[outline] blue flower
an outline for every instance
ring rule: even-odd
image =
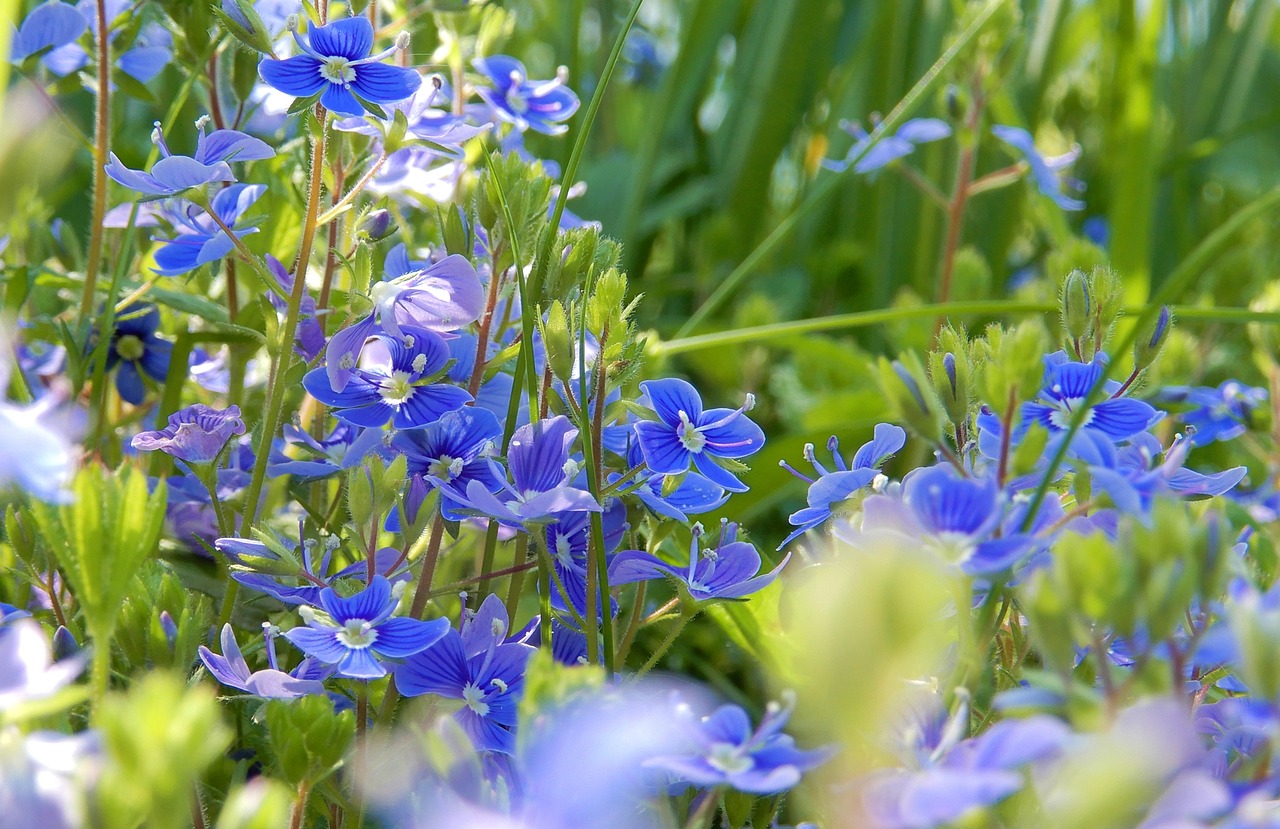
[[[321,680],[331,674],[332,670],[321,666],[311,658],[305,659],[288,674],[278,668],[271,625],[264,626],[269,669],[251,672],[240,650],[231,625],[225,624],[221,633],[222,656],[201,645],[198,649],[199,658],[211,674],[224,685],[244,691],[254,696],[267,699],[289,699],[326,692]]]
[[[884,136],[853,165],[856,173],[865,174],[882,168],[895,161],[912,153],[917,145],[943,139],[952,136],[952,129],[945,121],[935,118],[919,118],[905,121],[894,134]],[[852,159],[864,151],[871,139],[871,135],[856,123],[842,123],[841,127],[855,137],[856,142],[843,160],[824,159],[821,166],[839,173],[847,168]]]
[[[467,488],[473,480],[492,493],[502,488],[499,477],[493,470],[489,460],[502,436],[502,429],[495,415],[485,409],[468,406],[447,414],[423,428],[398,431],[392,439],[392,447],[406,456],[409,473],[422,475],[430,488],[440,488],[445,498],[465,498]]]
[[[160,313],[154,305],[134,303],[119,312],[109,348],[106,365],[107,371],[119,366],[116,378],[116,387],[122,399],[134,405],[140,405],[146,397],[145,376],[160,384],[167,376],[173,345],[159,338],[157,332],[160,322]]]
[[[1188,437],[1195,445],[1202,446],[1217,441],[1231,440],[1245,433],[1252,413],[1268,399],[1267,389],[1246,386],[1235,380],[1228,380],[1215,387],[1168,387],[1159,394],[1160,401],[1191,404],[1196,407],[1180,416],[1188,431]]]
[[[70,683],[83,669],[82,661],[75,658],[58,662],[52,661],[50,644],[39,624],[29,619],[21,618],[0,627],[0,713],[24,703],[48,697]]]
[[[685,586],[692,598],[698,601],[741,598],[763,589],[774,580],[789,561],[790,553],[770,572],[758,574],[762,558],[751,543],[736,541],[737,525],[723,522],[717,547],[699,552],[703,531],[700,524],[693,525],[688,566],[678,567],[640,550],[623,551],[615,556],[610,567],[610,585],[624,584],[670,576]]]
[[[1024,788],[1024,767],[1060,755],[1072,732],[1061,722],[1045,715],[999,722],[977,738],[960,740],[967,727],[968,705],[963,705],[948,722],[912,729],[917,738],[909,746],[916,769],[876,773],[869,781],[864,806],[874,823],[887,829],[927,829],[951,824],[973,810],[993,806]]]
[[[188,189],[214,183],[237,181],[227,162],[259,160],[272,158],[276,152],[263,141],[236,130],[217,130],[205,135],[203,118],[197,122],[199,127],[195,156],[172,155],[167,146],[159,122],[155,124],[151,137],[160,149],[162,158],[154,164],[148,173],[128,168],[112,153],[105,169],[108,176],[121,185],[150,197],[164,197],[176,195]]]
[[[391,280],[374,283],[370,292],[375,311],[362,321],[335,334],[326,349],[326,368],[331,386],[337,392],[343,391],[359,359],[366,342],[382,330],[394,336],[402,336],[402,326],[413,326],[444,333],[454,331],[478,319],[484,308],[485,296],[476,270],[465,257],[455,254],[424,267],[399,274]],[[390,262],[410,266],[407,255],[402,252]]]
[[[73,43],[89,28],[85,19],[75,7],[57,0],[48,0],[32,10],[16,30],[10,48],[10,59],[18,64],[28,57],[44,50],[55,50]]]
[[[714,458],[738,459],[753,454],[763,447],[765,438],[759,427],[743,414],[755,404],[751,395],[742,409],[713,409],[704,411],[700,397],[692,385],[681,379],[671,378],[640,383],[659,419],[655,421],[642,421],[635,424],[636,435],[649,470],[662,474],[676,474],[688,470],[691,463],[705,476],[732,493],[746,491],[747,487],[730,471],[715,462]]]
[[[837,439],[833,436],[826,444],[834,460],[836,471],[829,471],[817,461],[812,444],[805,445],[805,457],[819,475],[816,481],[797,471],[784,461],[779,463],[794,475],[810,483],[807,499],[809,506],[791,515],[788,521],[797,528],[778,545],[779,550],[801,535],[823,524],[832,517],[834,506],[849,499],[856,493],[873,482],[879,473],[879,467],[905,445],[906,433],[902,428],[888,424],[878,424],[874,430],[873,440],[863,444],[849,464],[840,456]]]
[[[625,448],[605,445],[606,449],[626,455],[628,467],[636,470],[626,486],[642,503],[656,515],[688,524],[688,516],[706,513],[719,508],[728,500],[729,496],[725,489],[704,476],[692,471],[670,476],[650,473],[644,466],[643,454],[633,434],[626,434]],[[611,485],[618,485],[622,475],[611,473],[608,480]],[[606,427],[606,438],[610,431]]]
[[[0,481],[0,485],[16,484],[19,488],[42,500],[50,502],[66,502],[71,498],[65,488],[75,472],[77,453],[68,436],[74,425],[63,406],[68,395],[61,384],[29,405],[18,405],[0,399]],[[7,387],[9,375],[8,364],[4,363],[0,370],[0,388]]]
[[[553,80],[529,81],[525,66],[517,59],[504,55],[473,59],[473,65],[492,86],[479,86],[476,91],[492,109],[495,115],[521,131],[529,129],[548,135],[558,135],[567,131],[567,126],[562,123],[570,118],[579,106],[578,97],[565,85],[566,73],[562,69]]]
[[[63,77],[79,70],[90,62],[91,56],[77,41],[87,30],[96,38],[97,22],[96,3],[92,0],[83,0],[74,7],[56,0],[50,0],[32,10],[17,31],[12,45],[10,57],[13,62],[20,63],[31,55],[41,52],[40,61],[54,76]],[[143,27],[136,36],[134,47],[119,53],[115,66],[141,83],[147,83],[170,62],[172,38],[162,26],[152,23]],[[122,15],[130,4],[128,0],[107,0],[107,21],[113,22]],[[120,30],[109,33],[113,43]]]
[[[174,227],[175,235],[167,239],[153,237],[154,241],[164,242],[154,254],[156,265],[155,272],[164,276],[173,276],[186,273],[202,265],[220,260],[235,248],[235,242],[204,210],[193,205],[183,204],[166,213]],[[239,220],[246,212],[265,192],[265,185],[234,184],[219,191],[211,200],[210,209],[239,238],[258,232],[258,227],[237,227]]]
[[[1071,165],[1079,155],[1080,151],[1079,147],[1075,147],[1069,152],[1061,156],[1047,158],[1041,155],[1035,146],[1033,137],[1027,130],[1009,126],[996,125],[991,128],[993,134],[1018,152],[1027,164],[1040,192],[1048,197],[1064,210],[1074,211],[1084,209],[1085,203],[1064,193],[1058,172]]]
[[[781,733],[791,713],[791,708],[771,702],[758,727],[753,730],[749,716],[740,706],[723,705],[707,716],[689,723],[693,749],[692,753],[653,757],[643,764],[648,767],[665,770],[684,782],[700,787],[728,786],[741,791],[760,795],[775,794],[788,790],[800,782],[803,773],[825,762],[832,753],[828,750],[799,750],[790,736]],[[681,711],[688,717],[688,708]]]
[[[324,328],[318,318],[315,298],[308,292],[304,292],[299,310],[299,319],[294,348],[295,353],[308,363],[313,362],[325,347],[326,340]],[[285,295],[290,295],[293,287],[293,276],[272,254],[266,254],[264,258],[268,269],[275,278]],[[272,291],[267,294],[268,298],[279,313],[286,313],[288,304],[285,298]]]
[[[325,664],[335,665],[337,675],[355,679],[377,679],[387,674],[387,668],[378,660],[407,658],[429,648],[451,629],[446,619],[424,621],[391,615],[399,601],[386,577],[376,576],[363,591],[347,598],[341,597],[331,587],[320,591],[320,602],[331,623],[320,622],[310,607],[305,606],[300,610],[308,625],[285,631],[284,636],[301,650]]]
[[[303,54],[281,60],[266,58],[259,65],[259,74],[266,83],[280,91],[298,98],[317,98],[326,109],[339,115],[362,116],[367,112],[366,104],[389,104],[409,98],[421,85],[421,77],[412,69],[387,65],[381,61],[407,46],[407,36],[402,36],[391,49],[371,56],[375,32],[368,20],[362,16],[340,19],[326,25],[312,28],[305,40],[295,31],[294,38]]]
[[[393,118],[396,111],[404,115],[407,126],[405,138],[424,142],[422,158],[436,156],[459,160],[466,157],[462,145],[471,139],[488,131],[493,125],[488,123],[477,126],[439,106],[445,102],[441,91],[433,84],[420,86],[410,98],[386,107],[387,115]],[[370,122],[370,116],[345,118],[334,123],[334,128],[341,131],[361,134],[376,138],[382,137],[390,127],[391,121],[384,122],[381,127]]]
[[[244,434],[246,424],[241,420],[239,407],[234,405],[225,410],[217,410],[203,404],[195,404],[169,415],[167,427],[161,430],[138,433],[132,440],[131,446],[142,451],[160,450],[188,463],[200,464],[213,462],[220,454],[232,436]]]
[[[1094,486],[1107,494],[1122,512],[1143,516],[1148,516],[1154,499],[1157,494],[1170,494],[1191,497],[1207,497],[1225,494],[1236,486],[1246,475],[1248,468],[1241,466],[1209,475],[1183,468],[1193,443],[1187,437],[1178,437],[1166,452],[1155,436],[1148,433],[1137,434],[1124,446],[1106,453],[1102,463],[1090,466],[1090,476]]]
[[[1045,357],[1045,380],[1035,402],[1024,403],[1021,410],[1024,428],[1032,421],[1039,422],[1050,434],[1065,432],[1076,410],[1082,406],[1094,388],[1101,383],[1106,360],[1105,355],[1099,354],[1089,363],[1070,362],[1061,351]],[[1093,405],[1084,417],[1082,428],[1104,435],[1113,442],[1130,438],[1144,431],[1164,415],[1146,402],[1120,397],[1109,397]],[[1109,394],[1118,393],[1119,385],[1108,381],[1102,388]]]
[[[441,638],[429,648],[411,656],[394,669],[395,686],[402,695],[409,697],[430,694],[463,701],[463,706],[454,715],[478,751],[514,752],[519,699],[522,693],[525,667],[535,649],[526,645],[504,641],[507,630],[504,610],[501,616],[486,614],[483,618],[491,624],[488,629],[476,624],[467,625],[462,633],[449,626]]]
[[[268,466],[268,475],[272,477],[290,475],[303,480],[319,480],[360,465],[368,454],[382,445],[383,433],[377,429],[364,429],[340,423],[325,437],[319,441],[304,430],[290,424],[285,425],[283,430],[284,444],[303,447],[310,455],[310,459],[289,457],[280,449],[274,447]]]
[[[396,429],[410,429],[424,426],[470,402],[472,398],[464,389],[436,381],[444,371],[449,357],[448,347],[439,335],[427,329],[403,326],[401,338],[383,334],[377,338],[386,355],[366,367],[352,369],[349,380],[341,391],[334,390],[326,368],[316,368],[304,376],[303,384],[307,391],[320,402],[333,407],[339,420],[355,426],[379,427],[390,421]]]
[[[584,617],[587,612],[586,588],[588,567],[594,567],[596,563],[588,560],[590,533],[590,518],[587,512],[568,512],[552,516],[553,520],[543,528],[545,543],[560,583],[564,588],[564,594],[552,583],[550,599],[553,607],[562,611],[566,609],[566,598],[576,612]],[[612,558],[612,554],[619,544],[627,527],[625,506],[621,501],[613,500],[602,515],[604,545],[607,558]],[[597,594],[596,615],[601,610],[600,598]],[[616,603],[611,599],[611,615],[616,612]]]
[[[1005,499],[995,481],[985,478],[961,476],[949,463],[913,470],[905,477],[899,496],[873,495],[865,499],[859,526],[837,524],[836,535],[851,544],[868,549],[885,542],[920,548],[971,575],[987,575],[1008,570],[1034,550],[1035,540],[1030,536],[1014,532],[1002,535]]]
[[[500,490],[492,494],[479,479],[467,482],[465,499],[459,499],[464,508],[513,528],[522,528],[527,524],[543,523],[554,514],[570,512],[599,512],[602,508],[589,493],[573,486],[580,472],[578,464],[570,459],[570,448],[579,433],[565,416],[558,416],[522,426],[514,432],[507,451],[507,465],[511,480],[499,475]]]

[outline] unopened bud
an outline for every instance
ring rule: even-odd
[[[1062,309],[1061,313],[1062,325],[1068,339],[1075,342],[1087,339],[1090,335],[1091,312],[1088,281],[1084,273],[1078,269],[1072,271],[1064,282],[1061,300]]]
[[[1168,306],[1163,306],[1156,318],[1149,327],[1142,332],[1135,343],[1133,350],[1135,370],[1143,370],[1152,365],[1158,358],[1168,338],[1171,327],[1171,315]]]
[[[360,231],[365,234],[373,241],[381,240],[394,232],[395,228],[392,214],[385,208],[372,211],[366,215],[360,226]]]

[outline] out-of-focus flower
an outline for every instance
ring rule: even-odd
[[[104,759],[101,736],[94,730],[72,735],[47,732],[36,732],[23,736],[15,729],[0,730],[0,807],[0,829],[78,829],[86,824],[86,803]]]
[[[764,588],[774,580],[789,561],[790,553],[771,571],[757,575],[761,565],[761,558],[753,544],[736,541],[737,524],[723,523],[717,547],[701,550],[702,525],[694,524],[688,566],[678,567],[640,550],[623,551],[614,558],[610,571],[610,584],[623,584],[671,576],[686,586],[691,597],[698,600],[741,598]]]
[[[1028,166],[1038,189],[1064,210],[1074,211],[1084,209],[1085,203],[1064,193],[1062,180],[1059,174],[1076,160],[1081,152],[1079,147],[1073,147],[1070,152],[1057,157],[1045,157],[1036,149],[1033,138],[1027,130],[1010,126],[996,125],[991,128],[993,134],[1020,154]]]
[[[374,28],[366,18],[359,16],[337,20],[326,25],[312,28],[305,39],[295,31],[294,38],[303,53],[283,60],[266,58],[259,65],[259,74],[270,86],[297,98],[317,98],[326,109],[338,115],[361,116],[367,112],[366,104],[388,104],[403,100],[413,94],[421,84],[421,77],[412,69],[387,65],[381,62],[409,45],[407,35],[400,36],[393,47],[372,56]]]
[[[884,136],[867,150],[872,135],[856,123],[844,122],[840,126],[857,140],[843,160],[824,159],[821,165],[836,172],[844,171],[858,154],[865,153],[854,165],[855,172],[862,174],[870,173],[912,153],[917,145],[944,139],[952,135],[952,129],[945,121],[935,118],[919,118],[905,121],[894,134]]]
[[[320,591],[320,604],[329,617],[329,623],[320,621],[311,608],[304,606],[301,612],[308,625],[284,632],[286,638],[305,653],[323,663],[334,666],[337,675],[355,679],[377,679],[387,674],[387,668],[381,660],[410,657],[429,647],[452,629],[445,619],[424,621],[403,617],[391,617],[399,601],[386,578],[377,575],[363,591],[350,597],[341,597],[331,587]]]
[[[566,86],[567,71],[562,69],[553,80],[531,81],[523,64],[514,58],[502,55],[473,59],[473,65],[492,86],[479,86],[476,91],[492,109],[495,116],[522,131],[528,129],[548,135],[558,135],[567,131],[567,125],[561,123],[570,119],[580,104],[575,93]]]
[[[0,627],[0,713],[23,703],[48,697],[70,683],[81,671],[83,667],[79,659],[64,660],[56,663],[52,662],[50,644],[39,624],[29,619],[20,619]]]
[[[432,82],[420,86],[412,96],[400,102],[391,104],[386,108],[387,115],[394,117],[395,112],[402,113],[407,123],[406,140],[415,139],[425,143],[421,146],[426,152],[423,158],[433,155],[459,160],[465,156],[462,145],[471,139],[488,131],[493,124],[475,125],[439,106],[445,102],[440,89]],[[377,138],[382,136],[388,127],[384,125],[381,129],[370,121],[368,117],[351,117],[335,122],[334,128],[341,131],[362,134]]]
[[[113,152],[105,169],[108,176],[118,183],[147,197],[165,197],[175,195],[185,190],[210,184],[237,181],[227,162],[268,159],[275,155],[275,151],[263,141],[236,130],[216,130],[206,136],[203,117],[199,122],[199,132],[194,156],[175,155],[170,152],[158,121],[153,129],[152,138],[159,148],[162,158],[147,172],[126,168]]]
[[[118,314],[108,353],[106,367],[108,371],[119,366],[116,378],[116,387],[122,399],[134,405],[140,405],[147,395],[143,375],[158,383],[163,382],[168,371],[173,345],[157,336],[161,316],[155,305],[136,303],[121,310]]]
[[[61,408],[70,394],[62,385],[55,385],[54,390],[47,393],[30,405],[20,405],[0,400],[0,470],[0,485],[15,484],[23,490],[44,501],[65,502],[71,497],[65,488],[74,473],[76,456],[68,433],[72,424]],[[0,364],[0,388],[6,388],[9,380],[9,363]]]
[[[43,50],[39,60],[54,76],[63,77],[79,70],[91,62],[91,55],[77,42],[86,31],[96,38],[97,24],[97,0],[83,0],[74,6],[55,0],[50,0],[32,10],[17,31],[11,50],[11,60],[17,63]],[[141,83],[147,83],[168,64],[172,56],[172,36],[161,25],[152,23],[143,26],[138,32],[131,47],[118,54],[114,66]],[[129,0],[109,0],[105,3],[108,25],[112,42],[120,33],[120,27],[113,25],[130,5]]]
[[[822,750],[807,751],[796,748],[793,739],[781,732],[791,713],[791,708],[772,702],[757,728],[752,729],[750,718],[740,706],[725,704],[706,717],[693,719],[688,709],[683,709],[693,747],[692,752],[655,757],[645,762],[646,766],[667,771],[681,781],[700,787],[729,786],[738,790],[755,794],[776,794],[791,788],[801,781],[802,774],[827,760],[831,752]]]
[[[692,463],[700,473],[730,492],[746,491],[747,487],[729,470],[715,462],[714,458],[739,459],[753,454],[763,447],[765,440],[762,430],[743,413],[754,406],[754,399],[750,394],[744,407],[735,410],[719,408],[704,411],[699,394],[691,384],[678,378],[641,382],[641,386],[659,420],[637,422],[634,428],[645,460],[652,473],[675,474],[687,471]]]
[[[1194,407],[1180,416],[1183,423],[1188,429],[1188,437],[1195,445],[1202,446],[1217,441],[1231,440],[1245,433],[1252,412],[1268,400],[1267,389],[1246,386],[1235,380],[1228,380],[1215,387],[1167,387],[1157,397],[1162,402],[1189,404]]]
[[[153,253],[156,264],[155,272],[164,276],[174,276],[186,273],[202,265],[220,260],[235,248],[235,242],[204,209],[185,203],[179,203],[163,213],[174,227],[175,235],[169,238],[152,237],[154,241],[164,243]],[[231,229],[237,239],[258,232],[258,227],[238,225],[241,218],[265,192],[265,185],[234,184],[219,191],[210,202],[210,209],[222,223]]]
[[[304,292],[299,309],[299,320],[294,346],[295,353],[308,363],[314,361],[324,348],[326,341],[324,327],[319,321],[315,298],[308,292]],[[265,260],[269,272],[274,276],[284,294],[289,295],[293,289],[294,277],[274,256],[266,253]],[[288,302],[282,297],[271,291],[267,296],[279,313],[286,313]]]
[[[813,466],[818,476],[815,480],[797,471],[783,460],[780,464],[797,477],[810,483],[807,499],[809,506],[791,515],[788,521],[797,528],[778,545],[779,550],[803,534],[823,524],[832,517],[834,507],[872,483],[879,474],[879,467],[905,446],[906,432],[900,427],[889,424],[879,424],[875,427],[873,439],[861,446],[851,461],[847,464],[840,454],[837,440],[833,435],[826,446],[832,454],[836,470],[830,472],[817,460],[812,444],[807,444],[804,451],[805,459]]]
[[[215,461],[232,436],[244,434],[246,424],[241,420],[239,407],[234,405],[225,410],[218,410],[203,404],[195,404],[178,411],[168,417],[168,426],[161,430],[140,433],[131,440],[132,447],[143,451],[162,451],[188,463],[203,464]]]
[[[305,659],[289,673],[279,670],[274,645],[275,634],[267,624],[264,628],[269,669],[251,672],[241,652],[231,625],[223,626],[220,639],[223,654],[219,655],[202,645],[198,649],[199,658],[211,674],[224,685],[241,690],[258,697],[269,699],[289,699],[314,694],[324,694],[323,679],[332,673],[332,669],[324,667],[311,658]]]

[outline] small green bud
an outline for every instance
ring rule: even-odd
[[[1089,280],[1089,294],[1093,301],[1093,333],[1096,340],[1104,344],[1109,337],[1115,322],[1122,310],[1124,294],[1122,280],[1114,271],[1106,267],[1095,267]],[[1081,356],[1084,360],[1092,357],[1092,353]]]
[[[568,382],[573,374],[576,350],[568,315],[564,307],[559,300],[555,300],[548,309],[545,321],[542,325],[543,340],[551,369],[554,375],[563,381]]]
[[[468,226],[461,207],[444,210],[443,235],[446,250],[451,254],[470,255],[472,245]]]
[[[363,467],[358,467],[351,470],[348,475],[347,496],[348,507],[353,524],[358,527],[365,527],[372,518],[373,504],[373,485],[368,471]]]
[[[216,5],[211,7],[212,12],[235,38],[252,50],[271,56],[274,54],[271,34],[255,9],[253,0],[222,0],[221,7]]]
[[[1077,269],[1072,271],[1064,281],[1061,296],[1061,314],[1062,326],[1067,339],[1073,343],[1088,340],[1092,334],[1088,279],[1083,272]]]

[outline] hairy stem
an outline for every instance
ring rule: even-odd
[[[97,87],[95,117],[94,165],[92,178],[93,198],[91,232],[79,318],[87,321],[92,313],[103,242],[107,194],[105,171],[109,153],[110,131],[110,71],[109,22],[106,9],[106,0],[96,0],[97,38]]]

